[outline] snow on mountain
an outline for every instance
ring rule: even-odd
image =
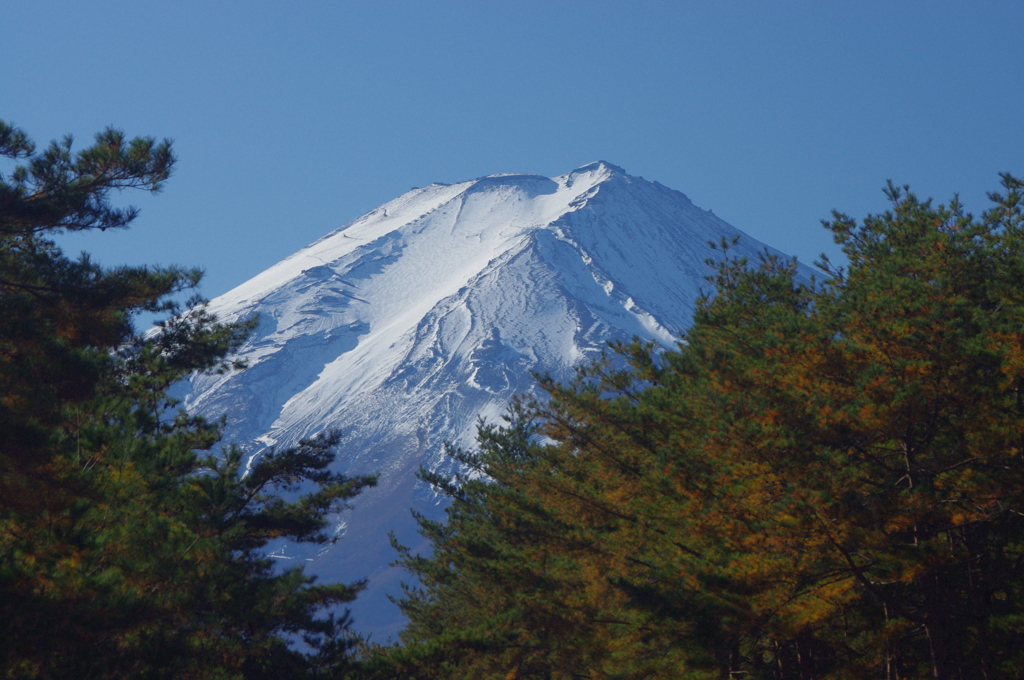
[[[394,632],[401,624],[397,610],[384,596],[397,593],[402,574],[387,565],[395,557],[386,535],[392,529],[407,546],[419,543],[409,509],[440,517],[439,500],[415,478],[416,469],[445,467],[444,441],[472,447],[478,416],[497,421],[513,395],[533,390],[531,371],[569,378],[573,366],[599,356],[609,340],[641,337],[669,346],[691,319],[698,292],[707,286],[709,243],[741,236],[735,253],[753,258],[766,248],[678,192],[628,174],[614,165],[599,161],[554,178],[531,175],[495,175],[451,185],[435,184],[408,192],[331,233],[210,303],[211,309],[226,321],[260,314],[259,326],[240,353],[249,363],[248,370],[219,376],[197,376],[185,388],[185,405],[191,411],[213,417],[228,414],[226,440],[241,444],[255,457],[270,446],[283,447],[330,427],[345,434],[337,465],[351,474],[379,472],[379,485],[355,499],[355,509],[337,521],[344,539],[315,555],[289,545],[281,548],[281,559],[304,559],[325,580],[370,578],[369,587],[354,607],[357,629]]]

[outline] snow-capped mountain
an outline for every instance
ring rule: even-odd
[[[354,609],[357,629],[391,631],[400,627],[399,614],[384,593],[397,593],[402,574],[387,565],[395,557],[386,535],[392,529],[405,545],[418,543],[409,508],[440,517],[439,500],[414,477],[418,467],[444,467],[443,442],[472,447],[478,416],[497,421],[513,395],[533,390],[531,371],[567,378],[574,366],[599,356],[609,340],[638,336],[669,346],[688,323],[709,269],[704,260],[715,255],[707,243],[741,236],[735,253],[753,258],[766,248],[677,192],[600,161],[554,178],[509,174],[414,189],[324,237],[210,303],[213,311],[226,321],[260,314],[259,326],[241,352],[251,367],[229,375],[196,377],[184,388],[186,408],[211,417],[228,414],[227,440],[244,445],[254,457],[271,446],[283,447],[330,427],[345,434],[337,465],[352,474],[379,472],[379,485],[355,499],[355,509],[337,521],[341,541],[315,555],[284,546],[281,558],[310,560],[309,569],[327,579],[371,579]]]

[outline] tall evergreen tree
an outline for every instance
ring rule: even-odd
[[[403,647],[382,656],[410,677],[603,678],[1017,678],[1024,663],[1024,418],[1024,297],[1018,284],[1024,271],[1023,182],[1007,175],[994,208],[975,220],[956,203],[937,207],[891,185],[892,211],[857,222],[838,214],[827,225],[850,260],[847,270],[825,263],[823,282],[800,282],[794,264],[767,257],[756,267],[726,257],[716,265],[714,296],[703,300],[678,350],[658,354],[649,346],[618,347],[628,366],[594,365],[569,386],[542,380],[551,401],[517,414],[508,430],[484,429],[479,454],[460,456],[478,474],[474,479],[431,480],[454,497],[447,524],[422,523],[435,551],[428,558],[404,553],[401,560],[424,584],[401,602],[411,621]]]
[[[199,298],[180,311],[172,296],[197,284],[200,272],[175,268],[125,267],[105,269],[84,256],[72,261],[51,239],[58,232],[127,227],[138,211],[109,204],[110,191],[128,189],[158,191],[175,164],[170,143],[144,138],[128,139],[112,128],[98,134],[94,146],[74,152],[70,136],[38,153],[24,132],[0,121],[0,153],[18,166],[0,178],[0,527],[0,672],[10,678],[184,678],[339,677],[352,667],[347,615],[332,613],[355,596],[360,584],[319,585],[300,568],[281,570],[264,554],[270,540],[327,542],[326,520],[373,478],[346,478],[328,470],[338,435],[325,434],[286,451],[266,453],[243,474],[243,453],[229,446],[207,455],[219,440],[219,425],[183,414],[166,390],[192,371],[238,369],[223,358],[245,338],[253,322],[224,325],[209,315]],[[170,315],[155,332],[139,337],[132,327],[132,314],[143,311]]]

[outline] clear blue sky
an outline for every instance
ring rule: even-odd
[[[888,178],[943,201],[958,191],[974,213],[986,207],[985,192],[998,186],[998,171],[1024,172],[1024,2],[744,2],[550,1],[194,2],[36,0],[3,3],[5,65],[0,71],[0,118],[22,125],[39,143],[72,132],[83,144],[106,125],[174,140],[180,162],[163,195],[130,199],[144,210],[132,231],[68,239],[70,250],[89,249],[103,264],[152,263],[199,265],[208,271],[203,294],[217,296],[330,230],[413,187],[509,171],[557,175],[599,158],[674,188],[762,241],[812,262],[821,251],[837,252],[819,223],[834,207],[857,217],[886,208],[880,189]]]

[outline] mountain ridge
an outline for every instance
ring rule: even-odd
[[[327,578],[371,578],[370,589],[355,605],[357,626],[392,633],[401,621],[383,594],[396,591],[397,574],[386,566],[394,557],[386,540],[387,529],[395,530],[404,543],[415,545],[417,538],[408,507],[439,518],[439,500],[414,477],[420,465],[435,471],[451,469],[441,450],[445,441],[472,447],[478,417],[498,420],[513,395],[534,390],[531,371],[568,379],[574,366],[598,358],[609,341],[638,337],[670,347],[689,322],[707,273],[708,243],[740,236],[735,253],[753,258],[763,246],[673,189],[633,176],[611,163],[596,161],[554,178],[523,174],[497,175],[411,190],[335,230],[211,302],[211,311],[228,321],[260,313],[258,328],[239,353],[251,366],[242,372],[220,376],[197,376],[179,391],[189,411],[214,417],[227,413],[226,441],[236,442],[253,457],[329,428],[340,428],[346,437],[336,465],[351,474],[380,473],[380,486],[355,500],[355,509],[337,521],[341,542],[314,555],[283,545],[279,557],[310,560],[315,571]]]

